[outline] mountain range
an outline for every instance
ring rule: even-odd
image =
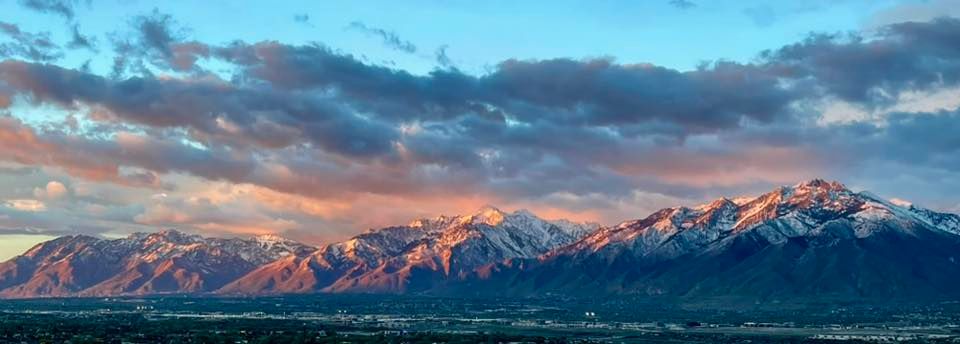
[[[20,256],[0,264],[0,298],[113,296],[169,294],[223,295],[259,295],[313,293],[395,293],[461,296],[620,295],[691,298],[719,297],[758,300],[897,298],[910,299],[942,299],[960,297],[960,217],[896,201],[889,201],[868,192],[854,192],[839,183],[817,180],[778,188],[755,198],[720,199],[695,207],[674,207],[612,226],[544,220],[525,210],[508,213],[487,206],[473,214],[420,219],[405,225],[372,230],[345,241],[316,247],[273,236],[246,238],[206,238],[170,230],[109,240],[87,236],[66,236],[37,245]]]

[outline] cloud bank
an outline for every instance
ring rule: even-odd
[[[421,75],[368,62],[317,43],[291,44],[276,41],[209,43],[191,39],[172,17],[156,11],[131,21],[129,34],[111,40],[117,57],[110,75],[56,65],[55,45],[42,34],[24,33],[11,23],[0,27],[12,42],[0,49],[6,59],[0,63],[0,162],[36,169],[36,195],[10,192],[0,227],[70,230],[65,221],[79,216],[80,208],[97,209],[78,229],[102,233],[112,226],[173,226],[224,232],[284,231],[321,238],[440,212],[462,212],[488,203],[527,208],[554,216],[605,222],[640,217],[659,207],[760,190],[817,176],[846,180],[854,185],[902,196],[918,185],[931,191],[918,196],[935,207],[950,209],[948,190],[958,191],[960,113],[955,104],[934,102],[936,95],[960,88],[960,20],[947,18],[887,25],[869,34],[814,34],[799,42],[759,53],[752,63],[714,61],[687,72],[649,64],[622,63],[610,58],[587,59],[505,60],[478,76],[447,67]],[[376,35],[396,49],[416,51],[415,46],[392,33],[358,24],[356,29]],[[26,115],[38,108],[62,114],[62,120],[40,125]],[[130,199],[108,200],[94,196],[106,189],[119,190]],[[906,99],[925,104],[922,111],[904,111]],[[37,213],[61,212],[42,221]],[[882,182],[897,179],[902,189]],[[86,185],[78,191],[69,184]]]

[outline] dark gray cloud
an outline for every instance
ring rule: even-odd
[[[411,54],[416,53],[417,49],[416,45],[408,41],[402,39],[394,32],[379,28],[369,26],[359,21],[355,21],[350,23],[347,27],[349,29],[358,31],[368,35],[379,37],[382,41],[384,45],[392,49]]]
[[[250,81],[263,81],[275,87],[293,90],[334,90],[357,107],[394,120],[445,120],[468,114],[499,116],[506,112],[521,122],[548,121],[570,125],[591,126],[663,123],[679,127],[682,135],[735,127],[744,119],[766,122],[787,116],[786,106],[803,92],[783,87],[778,77],[757,66],[720,62],[695,71],[685,72],[649,65],[622,65],[609,60],[583,60],[561,59],[534,61],[509,60],[500,64],[489,74],[477,77],[454,70],[437,70],[426,76],[416,76],[403,71],[366,64],[348,55],[341,55],[321,46],[291,46],[265,41],[254,45],[238,44],[216,50],[217,56],[243,67],[243,77]]]
[[[445,68],[453,67],[453,63],[452,59],[448,55],[447,51],[449,47],[448,45],[442,45],[436,49],[435,54],[435,59],[437,63],[440,67]]]
[[[763,57],[771,68],[779,71],[785,77],[798,80],[808,80],[828,93],[845,99],[867,105],[884,105],[903,90],[922,90],[935,87],[956,85],[960,79],[960,47],[953,43],[960,39],[960,19],[942,18],[929,22],[911,22],[891,25],[881,29],[877,37],[865,37],[858,35],[813,35],[804,41],[764,53]]]
[[[497,70],[480,81],[494,93],[495,100],[506,108],[512,103],[523,102],[525,106],[539,108],[546,111],[514,112],[522,120],[529,121],[546,116],[555,116],[554,121],[585,125],[620,125],[663,122],[684,127],[687,132],[700,132],[735,127],[744,119],[766,122],[786,116],[785,107],[803,93],[782,86],[775,77],[754,66],[727,62],[721,62],[692,72],[680,72],[667,68],[645,65],[621,65],[608,60],[579,61],[564,59],[541,61],[509,61],[502,63]]]
[[[818,138],[831,144],[822,144],[823,150],[829,150],[829,146],[840,145],[859,161],[881,160],[897,162],[901,164],[923,166],[949,171],[960,170],[960,138],[957,134],[960,130],[960,110],[931,113],[897,113],[889,115],[884,122],[875,124],[869,123],[855,123],[832,127]]]
[[[133,31],[127,34],[116,34],[113,40],[114,49],[116,54],[113,70],[114,76],[119,77],[128,72],[135,75],[142,74],[150,75],[147,64],[166,70],[171,70],[179,72],[199,72],[197,61],[208,57],[210,53],[209,48],[206,44],[186,39],[189,30],[181,27],[172,16],[155,9],[150,13],[133,18],[130,24]]]
[[[63,53],[60,46],[51,40],[49,32],[33,33],[22,31],[18,25],[6,22],[0,21],[0,35],[7,37],[9,41],[5,42],[0,42],[0,57],[17,57],[42,62],[49,62],[54,61],[62,57]]]
[[[173,53],[171,45],[180,40],[183,33],[179,31],[175,28],[175,22],[171,15],[161,13],[155,9],[151,14],[142,16],[135,18],[132,24],[136,29],[139,36],[138,38],[145,49],[152,53],[166,57],[170,57]]]
[[[253,83],[264,83],[274,88],[298,92],[331,90],[355,102],[359,106],[383,116],[408,119],[437,117],[442,118],[457,114],[457,110],[467,108],[464,92],[469,92],[476,79],[456,71],[436,71],[425,77],[416,76],[404,71],[366,64],[352,56],[340,54],[320,45],[291,46],[273,42],[262,42],[256,44],[236,43],[226,47],[216,49],[215,53],[219,58],[237,65],[242,69],[241,79]]]
[[[74,49],[86,49],[93,52],[97,52],[96,41],[96,37],[87,36],[81,33],[78,25],[75,24],[70,27],[71,39],[67,44],[67,47]]]
[[[280,148],[304,141],[309,141],[321,148],[346,156],[363,157],[389,154],[392,128],[356,116],[337,104],[311,94],[278,92],[265,88],[239,88],[219,82],[191,82],[174,79],[136,78],[117,81],[90,74],[53,66],[7,61],[0,63],[0,80],[22,91],[36,103],[52,103],[69,109],[79,103],[106,107],[119,120],[158,128],[186,128],[199,132],[198,138],[209,138],[211,144],[227,143],[237,147],[253,144],[269,148]]]
[[[75,8],[79,5],[80,1],[76,0],[20,0],[20,4],[28,8],[39,12],[60,15],[67,19],[72,19],[75,15]]]

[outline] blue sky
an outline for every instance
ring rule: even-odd
[[[208,42],[275,40],[295,44],[318,41],[340,51],[364,57],[374,63],[394,63],[397,67],[423,74],[437,67],[434,54],[443,45],[459,68],[480,74],[492,65],[508,59],[612,57],[623,63],[651,63],[683,70],[692,69],[702,62],[723,59],[748,62],[761,51],[803,39],[811,32],[838,32],[857,31],[869,26],[876,14],[896,7],[904,1],[697,1],[693,7],[679,8],[666,1],[551,1],[548,6],[541,2],[490,1],[486,2],[458,1],[370,1],[366,2],[316,1],[285,2],[175,1],[158,3],[147,1],[100,1],[76,7],[76,21],[86,34],[97,36],[103,46],[108,35],[122,31],[130,18],[156,9],[171,15],[183,28],[186,36]],[[0,2],[0,8],[26,30],[47,31],[66,39],[68,31],[58,28],[58,18],[25,8],[14,1]],[[418,48],[413,54],[396,51],[384,45],[378,37],[348,28],[354,21],[395,33]],[[110,61],[103,55],[78,53],[64,60],[65,64],[81,64],[90,58],[98,69],[108,68]],[[297,15],[307,15],[307,22],[294,21]]]
[[[211,235],[281,234],[315,243],[345,238],[368,228],[404,223],[414,218],[467,212],[490,203],[506,210],[529,209],[541,216],[611,224],[645,216],[663,207],[698,204],[723,196],[753,195],[818,176],[943,211],[960,211],[960,142],[960,64],[955,43],[960,37],[960,0],[806,1],[339,1],[190,1],[0,0],[0,137],[0,260],[50,236],[73,234],[112,236],[170,228]]]

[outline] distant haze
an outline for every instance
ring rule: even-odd
[[[41,235],[0,235],[0,261],[5,261],[17,255],[21,254],[30,248],[41,242],[53,239],[55,236]]]

